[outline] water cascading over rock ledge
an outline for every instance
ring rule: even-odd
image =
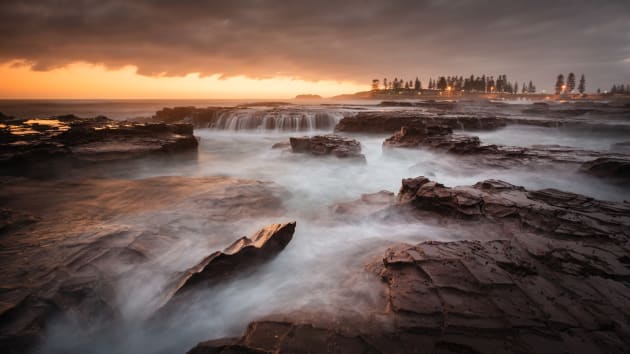
[[[268,108],[260,107],[211,107],[205,108],[185,107],[165,108],[157,112],[152,119],[153,121],[170,123],[181,122],[193,124],[195,128],[206,128],[231,131],[254,131],[258,130],[267,131],[301,131],[332,130],[343,117],[344,112],[326,109],[297,109],[289,107]]]

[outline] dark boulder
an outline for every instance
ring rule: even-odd
[[[630,159],[612,158],[599,158],[594,160],[583,163],[580,168],[581,172],[601,178],[608,179],[614,182],[626,184],[630,184]]]
[[[193,136],[192,126],[188,124],[138,123],[112,120],[101,116],[93,118],[81,118],[71,115],[42,119],[13,119],[5,123],[0,131],[0,165],[7,166],[29,164],[50,159],[52,157],[63,157],[81,161],[93,161],[126,159],[144,156],[154,153],[169,153],[196,150],[199,141]]]
[[[349,138],[337,135],[329,134],[331,135],[320,135],[309,137],[290,137],[290,143],[293,153],[307,153],[312,155],[321,156],[332,155],[341,158],[346,158],[357,159],[365,161],[365,156],[361,152],[361,145],[359,141]]]
[[[277,256],[287,245],[291,240],[295,231],[296,222],[281,224],[271,224],[259,230],[249,238],[243,237],[235,241],[222,251],[213,252],[196,265],[179,275],[170,288],[165,291],[164,301],[167,302],[190,290],[204,285],[208,286],[232,278],[237,274],[241,274]]]
[[[419,111],[410,110],[405,111],[365,112],[360,112],[353,116],[344,117],[335,127],[335,131],[342,132],[385,133],[390,134],[394,132],[399,131],[402,127],[423,129],[426,126],[446,126],[452,129],[479,130],[491,130],[503,127],[507,124],[507,120],[503,118],[491,116],[444,115],[423,112]]]

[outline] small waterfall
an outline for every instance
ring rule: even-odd
[[[211,114],[196,118],[195,126],[220,130],[239,131],[245,130],[272,131],[303,131],[326,130],[333,130],[336,125],[344,116],[342,112],[314,110],[265,110],[243,109],[222,109],[224,110],[214,110]]]

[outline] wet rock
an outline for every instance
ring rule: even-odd
[[[385,133],[393,133],[400,130],[402,127],[423,129],[427,126],[446,126],[452,129],[481,130],[490,130],[499,128],[506,125],[506,119],[492,116],[470,116],[458,115],[448,116],[412,111],[391,111],[389,112],[359,112],[354,116],[344,117],[335,128],[335,131],[342,132]]]
[[[46,160],[55,157],[63,157],[78,160],[102,160],[125,159],[143,156],[154,153],[169,153],[183,151],[194,151],[199,143],[193,135],[191,124],[149,124],[115,121],[104,117],[82,118],[70,115],[54,117],[49,119],[7,119],[0,129],[0,165],[6,166]]]
[[[250,324],[244,336],[240,338],[223,339],[204,342],[200,343],[188,352],[188,354],[233,353],[298,353],[302,352],[317,353],[365,353],[396,352],[401,349],[400,339],[394,336],[367,336],[343,334],[333,328],[319,327],[308,324],[274,321],[258,321]]]
[[[361,152],[361,144],[357,140],[337,135],[320,135],[309,137],[291,137],[290,142],[293,153],[307,153],[318,156],[332,155],[341,158],[350,158],[365,161],[365,156]]]
[[[419,209],[432,211],[446,216],[465,218],[486,218],[492,220],[507,218],[515,218],[525,227],[562,236],[576,236],[598,238],[623,239],[630,236],[628,228],[630,221],[630,205],[596,200],[582,195],[550,189],[535,191],[527,191],[523,188],[502,181],[490,180],[480,182],[471,187],[446,187],[425,177],[403,179],[398,198],[401,203],[408,203]]]
[[[38,218],[27,212],[1,208],[0,211],[0,234],[37,222]]]
[[[461,154],[466,153],[475,153],[486,152],[490,150],[495,151],[495,146],[482,146],[478,137],[458,134],[452,134],[452,130],[445,126],[433,126],[419,126],[415,128],[410,128],[404,127],[398,132],[383,142],[383,148],[408,148],[425,147],[448,152]]]
[[[233,277],[237,274],[243,274],[249,270],[273,258],[286,247],[292,238],[296,227],[296,222],[281,224],[271,224],[253,234],[250,238],[243,237],[235,241],[222,251],[218,251],[213,253],[194,266],[179,275],[172,285],[165,293],[164,302],[170,301],[173,297],[180,296],[187,291],[204,285],[209,286]]]
[[[579,165],[591,160],[602,161],[600,174],[594,172],[598,170],[597,164],[593,163],[593,175],[605,177],[608,171],[611,178],[614,174],[619,181],[624,181],[624,160],[619,158],[622,154],[584,150],[577,148],[555,145],[534,145],[529,148],[488,144],[482,144],[478,137],[462,134],[454,134],[447,126],[418,124],[413,128],[404,127],[383,142],[383,149],[400,148],[423,148],[460,155],[459,160],[472,166],[486,166],[496,168],[508,168],[525,166],[543,168],[560,164]],[[582,167],[582,170],[588,172],[588,167]]]
[[[580,171],[594,176],[607,179],[617,183],[630,184],[630,159],[612,158],[600,158],[583,163],[580,168]]]
[[[30,351],[15,348],[35,346],[53,319],[92,325],[117,319],[129,312],[141,318],[150,315],[163,301],[172,281],[178,280],[212,250],[233,241],[234,224],[281,216],[285,211],[282,204],[288,192],[273,183],[224,177],[187,178],[183,177],[162,177],[134,180],[100,179],[64,181],[45,181],[22,178],[1,177],[0,198],[3,204],[0,220],[3,226],[0,232],[0,284],[0,347],[3,353]],[[286,239],[286,234],[271,237],[265,233],[259,233],[249,243],[244,239],[226,254],[240,245],[246,254],[260,242],[269,239],[263,249],[271,255]],[[128,284],[126,279],[151,279],[153,292],[137,294],[133,284]],[[142,299],[132,308],[121,308],[120,296]],[[186,230],[191,227],[201,228],[195,232],[204,236],[195,238]],[[171,251],[188,256],[174,258]]]
[[[594,352],[623,353],[630,349],[628,317],[630,313],[630,270],[627,249],[630,232],[630,206],[623,203],[609,203],[571,193],[554,190],[530,191],[499,180],[487,180],[468,187],[449,188],[423,177],[404,179],[398,197],[400,210],[412,208],[424,211],[423,220],[430,216],[473,227],[493,227],[503,238],[487,241],[422,242],[414,245],[400,244],[391,245],[382,256],[366,265],[365,269],[378,275],[382,281],[384,300],[366,311],[374,323],[378,317],[390,319],[390,326],[370,330],[359,320],[332,321],[325,325],[317,324],[303,314],[287,315],[281,322],[263,319],[250,323],[243,336],[200,343],[188,353],[273,352],[319,352],[482,353]]]

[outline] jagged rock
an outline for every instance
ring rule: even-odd
[[[363,325],[364,320],[332,320],[326,324],[316,324],[303,314],[287,315],[281,320],[262,319],[251,323],[242,337],[200,342],[189,354],[224,353],[346,352],[367,353],[389,352],[412,353],[512,353],[567,352],[624,353],[630,348],[630,260],[627,249],[630,232],[630,206],[626,203],[611,203],[557,190],[529,191],[502,181],[487,180],[468,187],[448,188],[423,177],[404,180],[398,197],[400,210],[416,209],[472,227],[494,227],[503,238],[489,241],[422,242],[415,245],[397,244],[389,247],[381,258],[368,263],[365,270],[381,276],[385,300],[376,307],[366,310],[370,323],[382,318],[390,326],[371,330]]]
[[[149,124],[115,121],[104,117],[82,118],[70,115],[54,117],[49,119],[8,119],[0,127],[0,164],[6,166],[44,160],[54,157],[68,157],[79,160],[100,160],[123,159],[142,156],[152,153],[169,153],[179,151],[195,150],[199,142],[193,135],[192,126],[187,124],[175,124],[153,123]]]
[[[506,119],[489,116],[443,116],[413,111],[392,111],[388,112],[360,112],[353,116],[345,117],[335,126],[335,131],[342,132],[387,133],[392,133],[400,130],[402,127],[423,129],[427,126],[446,126],[452,129],[481,130],[492,130],[506,125]]]
[[[213,284],[233,277],[237,274],[242,274],[254,267],[275,257],[292,239],[296,226],[295,222],[280,224],[271,224],[253,234],[250,238],[243,237],[235,241],[222,251],[218,251],[213,253],[194,266],[177,276],[171,287],[165,291],[164,304],[171,299],[199,286]]]
[[[27,212],[1,208],[0,211],[0,234],[22,227],[36,222],[38,218]]]
[[[620,183],[629,184],[630,182],[630,159],[612,158],[599,158],[594,160],[583,163],[580,168],[581,172],[607,179]]]
[[[524,226],[544,232],[549,232],[559,236],[578,236],[597,238],[623,239],[630,236],[630,205],[601,201],[577,194],[550,189],[535,191],[527,191],[523,188],[502,181],[488,180],[469,187],[450,188],[436,182],[431,181],[424,176],[410,179],[404,179],[398,197],[401,202],[410,204],[419,209],[432,211],[445,215],[466,218],[486,218],[490,219],[515,218]]]
[[[282,204],[288,192],[272,183],[226,177],[161,177],[133,180],[101,179],[61,181],[45,181],[22,178],[2,177],[0,181],[0,199],[3,203],[0,221],[3,225],[0,236],[0,285],[0,353],[23,353],[29,350],[20,350],[37,344],[51,319],[70,318],[77,323],[92,324],[121,317],[120,292],[121,281],[139,276],[156,278],[154,293],[142,293],[142,308],[135,310],[137,316],[149,316],[165,297],[163,292],[172,288],[156,279],[180,280],[184,272],[200,260],[204,255],[196,254],[187,243],[196,241],[187,233],[182,231],[182,225],[205,225],[197,232],[204,232],[202,249],[210,247],[205,238],[227,243],[232,240],[233,223],[251,222],[281,216],[285,211]],[[189,257],[175,260],[178,265],[154,266],[169,259],[168,253],[184,246]],[[274,237],[264,250],[269,253],[275,252],[279,241],[286,241],[286,236]],[[268,238],[269,234],[258,234],[253,242],[260,242]],[[243,250],[256,247],[241,239]],[[139,296],[129,289],[129,296]]]
[[[318,156],[333,155],[339,158],[351,158],[365,161],[365,156],[361,152],[361,144],[357,140],[337,135],[320,135],[309,137],[291,137],[290,142],[293,153],[307,153]]]
[[[582,164],[586,161],[598,159],[592,162],[592,167],[587,163],[583,165],[582,170],[587,172],[592,168],[591,174],[601,177],[616,177],[618,181],[627,181],[628,172],[623,159],[618,158],[619,154],[586,150],[556,145],[534,145],[527,148],[521,147],[481,144],[479,137],[460,134],[454,134],[447,126],[417,124],[414,128],[404,127],[383,142],[383,148],[425,148],[462,155],[460,161],[475,165],[503,168],[531,165],[541,168],[546,164]]]
[[[453,134],[450,128],[443,126],[419,126],[415,128],[402,127],[399,132],[395,133],[394,135],[383,142],[383,147],[390,148],[396,147],[401,148],[425,147],[456,153],[476,153],[496,150],[496,146],[482,146],[478,137],[465,135]]]

